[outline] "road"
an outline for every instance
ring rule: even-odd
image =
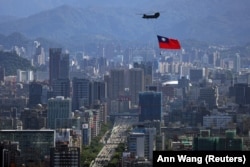
[[[138,122],[138,118],[136,117],[122,116],[116,118],[112,129],[111,134],[104,146],[95,159],[91,165],[91,167],[102,167],[108,164],[108,163],[111,159],[113,154],[114,154],[115,150],[120,143],[124,143],[126,141],[127,137],[126,131],[135,123]]]

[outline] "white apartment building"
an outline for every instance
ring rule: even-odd
[[[217,114],[219,115],[215,115],[205,116],[203,118],[203,127],[206,128],[222,129],[226,128],[228,124],[232,121],[232,116],[231,116],[224,114],[219,114],[221,115]]]

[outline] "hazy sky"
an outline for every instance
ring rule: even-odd
[[[250,4],[250,0],[0,0],[0,15],[8,15],[24,17],[22,16],[28,16],[32,14],[37,13],[43,10],[51,9],[61,5],[66,4],[73,6],[82,7],[86,7],[90,5],[101,6],[108,6],[125,7],[138,9],[139,11],[143,11],[144,8],[146,11],[151,9],[153,11],[157,10],[164,11],[171,9],[174,10],[179,11],[186,8],[190,8],[190,10],[205,10],[218,7],[222,11],[232,10],[234,8],[248,8]],[[202,8],[204,9],[197,9]]]
[[[73,6],[85,7],[90,5],[101,6],[106,6],[127,7],[135,7],[139,9],[143,8],[143,6],[147,6],[148,4],[153,2],[154,3],[160,2],[160,0],[124,0],[73,0],[0,0],[0,15],[4,15],[19,16],[21,17],[26,16],[39,12],[43,10],[51,9],[57,7],[61,5],[66,4]]]
[[[145,35],[149,26],[152,26],[155,32],[179,38],[198,38],[199,40],[222,41],[236,42],[249,40],[250,14],[250,0],[0,0],[0,16],[7,15],[21,17],[26,17],[40,12],[46,10],[55,8],[64,4],[75,7],[80,7],[82,12],[83,13],[87,11],[89,12],[83,15],[89,17],[78,20],[79,27],[75,27],[77,30],[86,28],[85,31],[92,30],[97,27],[91,27],[91,25],[95,26],[94,20],[96,20],[103,25],[107,25],[106,30],[113,29],[115,24],[120,26],[117,30],[125,29],[129,33],[133,32],[138,35],[140,33],[144,30]],[[20,19],[17,26],[15,18],[12,26],[10,23],[8,28],[4,24],[0,29],[0,33],[9,35],[11,30],[21,32],[28,35],[31,34],[30,28],[33,27],[41,28],[37,22],[37,19],[28,18]],[[76,8],[72,8],[73,10],[68,13],[59,11],[63,14],[51,12],[52,16],[45,19],[46,26],[54,23],[52,15],[60,15],[62,22],[57,24],[63,24],[66,32],[75,32],[73,28],[66,25],[71,22],[67,19],[77,19],[73,13],[77,13],[78,9]],[[162,15],[156,20],[142,20],[138,14],[144,14],[142,13],[152,14],[159,11]],[[139,25],[135,26],[140,21],[146,21],[152,23],[148,26],[144,26]],[[36,35],[41,35],[43,31],[39,32],[31,31]],[[6,17],[2,17],[5,21],[14,18]],[[96,29],[96,31],[101,32],[106,27],[102,27],[102,29]],[[91,6],[95,6],[94,10],[87,10]],[[111,7],[116,7],[115,9],[103,8],[108,6]],[[45,17],[44,13],[50,13],[45,11],[41,16]],[[127,34],[123,37],[131,38]],[[88,23],[88,29],[84,24]],[[134,38],[134,34],[130,35]],[[98,16],[99,13],[101,17]]]

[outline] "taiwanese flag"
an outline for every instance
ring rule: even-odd
[[[157,35],[158,40],[159,44],[159,48],[164,49],[181,49],[181,48],[180,44],[178,40],[165,37]]]

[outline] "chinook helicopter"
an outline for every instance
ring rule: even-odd
[[[153,14],[143,14],[142,18],[145,19],[156,19],[161,15],[159,14],[161,13],[157,12]]]

